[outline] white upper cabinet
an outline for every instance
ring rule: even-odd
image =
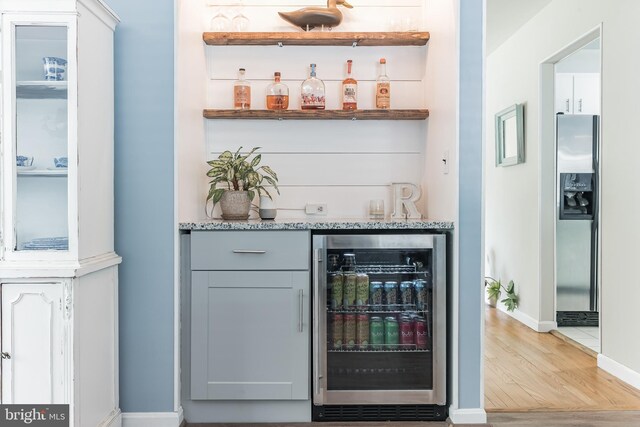
[[[600,73],[557,73],[555,76],[555,103],[556,113],[573,114],[600,115]]]
[[[39,10],[43,3],[34,1],[0,1],[2,16],[2,140],[2,209],[0,262],[43,260],[50,261],[78,261],[113,251],[113,64],[111,60],[96,60],[95,52],[100,52],[100,58],[112,58],[114,30],[117,19],[97,1],[79,2],[69,0],[52,2],[51,10]]]

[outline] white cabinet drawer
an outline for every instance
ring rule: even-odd
[[[310,262],[310,233],[306,231],[198,231],[191,234],[191,270],[308,270]]]

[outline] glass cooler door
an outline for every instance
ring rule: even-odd
[[[375,243],[367,236],[329,236],[322,250],[316,253],[323,258],[317,280],[319,286],[318,297],[319,345],[323,353],[319,357],[325,404],[406,403],[444,403],[444,352],[444,256],[437,256],[436,240],[444,246],[444,236],[406,235],[374,236]]]

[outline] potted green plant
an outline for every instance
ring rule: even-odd
[[[218,202],[221,206],[223,220],[248,220],[252,202],[256,195],[266,195],[271,198],[270,194],[265,185],[271,185],[279,194],[277,174],[268,166],[264,165],[260,166],[261,154],[257,154],[251,159],[250,157],[261,147],[255,147],[247,154],[241,154],[242,146],[234,153],[226,151],[219,155],[217,159],[206,162],[210,167],[207,176],[212,179],[209,181],[210,187],[205,206],[208,216],[213,215],[213,209]],[[207,212],[208,202],[212,201],[211,215]]]
[[[500,283],[502,282],[491,277],[485,277],[484,283],[490,306],[495,307],[503,291],[505,292],[505,298],[500,301],[505,305],[508,311],[514,311],[518,307],[519,299],[518,295],[515,294],[515,285],[512,279],[506,287]]]

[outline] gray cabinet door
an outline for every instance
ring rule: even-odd
[[[192,276],[191,398],[195,400],[303,400],[309,399],[309,352],[310,343],[309,322],[310,316],[309,271],[193,271]]]

